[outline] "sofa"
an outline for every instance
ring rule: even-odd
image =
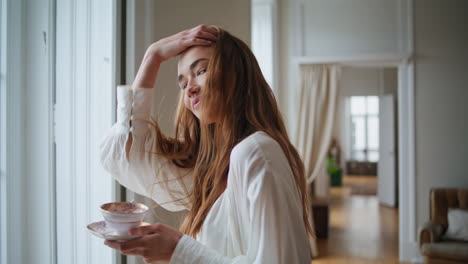
[[[420,249],[426,264],[443,264],[468,263],[468,241],[463,240],[447,238],[446,233],[448,226],[448,216],[449,208],[468,210],[468,189],[443,188],[431,189],[430,196],[430,219],[425,225],[420,228],[418,239]]]

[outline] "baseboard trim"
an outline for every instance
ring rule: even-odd
[[[414,242],[405,242],[401,241],[399,250],[400,250],[399,254],[401,263],[402,262],[420,263],[424,263],[424,259],[419,250],[419,248],[418,243]]]

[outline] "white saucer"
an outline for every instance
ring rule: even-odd
[[[119,234],[114,230],[108,229],[110,228],[106,226],[106,221],[98,221],[100,222],[95,222],[88,225],[87,228],[92,234],[98,237],[108,240],[126,240],[141,237],[141,235],[129,236],[131,235],[123,234]],[[143,222],[138,226],[143,226],[150,225],[149,223]]]

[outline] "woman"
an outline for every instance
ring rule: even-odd
[[[188,209],[186,217],[179,231],[161,223],[129,230],[131,235],[144,235],[137,239],[123,242],[105,241],[106,245],[118,250],[123,254],[142,256],[148,264],[160,260],[179,263],[310,263],[311,255],[308,237],[312,230],[308,217],[307,194],[302,162],[297,152],[290,142],[273,94],[262,75],[256,59],[245,43],[227,32],[216,27],[201,25],[156,42],[148,48],[132,87],[118,87],[118,120],[102,145],[102,164],[120,183],[133,191],[151,198],[166,209],[174,211]],[[169,59],[179,55],[178,82],[181,92],[176,122],[176,138],[168,137],[161,132],[157,123],[150,116],[153,89],[160,64]]]

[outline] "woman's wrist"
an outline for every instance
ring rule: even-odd
[[[159,72],[160,63],[157,59],[152,57],[152,55],[147,55],[144,59],[142,64],[140,67],[136,77],[135,78],[133,85],[133,87],[149,88],[153,88],[156,81],[158,70]]]
[[[154,43],[148,47],[143,58],[142,62],[134,81],[133,87],[152,88],[154,86],[159,68],[162,60],[159,54],[159,50],[157,45]]]
[[[160,54],[160,50],[157,42],[152,44],[148,48],[145,54],[145,59],[147,59],[150,64],[160,64],[164,61],[161,55]]]

